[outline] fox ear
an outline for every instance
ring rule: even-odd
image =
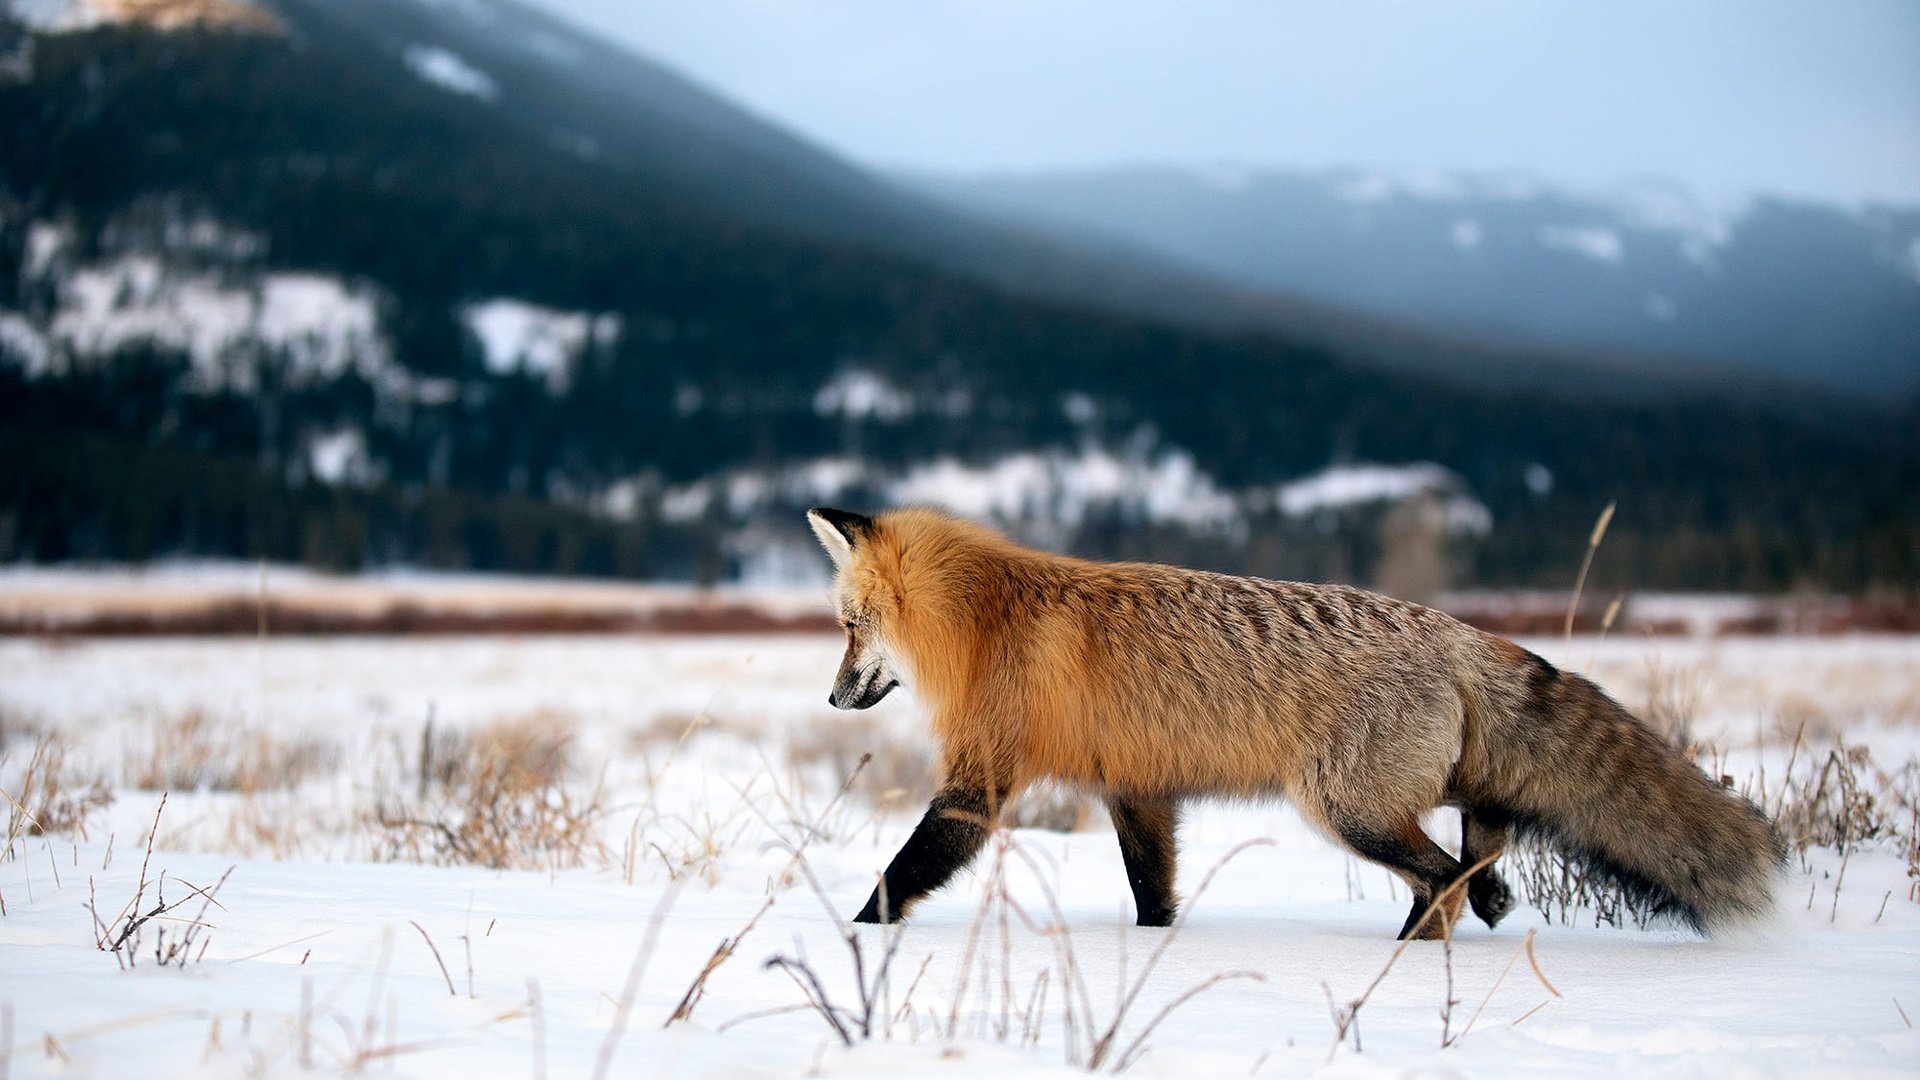
[[[808,510],[807,517],[809,524],[832,560],[837,570],[844,567],[851,561],[854,546],[874,530],[874,521],[867,516],[830,508],[820,507]]]

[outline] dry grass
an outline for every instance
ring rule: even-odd
[[[1050,995],[1058,995],[1066,1064],[1091,1072],[1123,1073],[1141,1058],[1154,1031],[1178,1009],[1215,986],[1234,980],[1265,981],[1263,973],[1248,970],[1220,971],[1189,986],[1142,1022],[1135,1015],[1143,993],[1184,926],[1189,912],[1206,894],[1216,874],[1240,853],[1272,841],[1252,840],[1230,849],[1207,873],[1170,928],[1155,935],[1156,943],[1137,974],[1129,977],[1124,965],[1124,928],[1120,928],[1123,963],[1113,990],[1114,1007],[1102,1020],[1046,867],[1009,829],[999,828],[991,836],[980,902],[970,923],[946,1014],[917,1008],[914,998],[933,956],[929,954],[896,1006],[893,970],[905,932],[897,923],[866,932],[840,921],[832,902],[797,850],[790,868],[803,876],[840,931],[855,989],[853,1001],[835,1002],[815,963],[804,954],[772,956],[763,966],[785,971],[801,994],[804,1003],[740,1016],[721,1024],[721,1030],[770,1015],[807,1009],[818,1015],[845,1047],[876,1038],[893,1039],[900,1027],[914,1040],[925,1032],[950,1044],[965,1036],[1033,1050],[1043,1040]],[[1023,869],[1040,887],[1045,909],[1031,910],[1014,897],[1008,878]],[[1051,953],[1053,962],[1026,976],[1027,958],[1039,951]],[[878,956],[869,956],[870,934],[880,934]],[[721,944],[728,955],[746,931]],[[696,985],[712,971],[711,963]]]
[[[1687,748],[1695,745],[1693,730],[1712,677],[1704,665],[1675,665],[1663,663],[1657,656],[1646,659],[1645,700],[1636,715],[1678,747]]]
[[[862,757],[870,759],[854,792],[877,813],[918,813],[933,798],[940,776],[931,745],[924,736],[903,736],[890,729],[885,722],[865,714],[802,725],[789,736],[786,752],[789,765],[800,769],[825,768],[831,775],[845,776]],[[1069,787],[1040,782],[1026,791],[1007,808],[1006,822],[1010,827],[1065,832],[1087,831],[1105,822],[1097,802]]]
[[[607,812],[599,785],[583,793],[569,784],[572,725],[547,712],[491,724],[471,734],[436,733],[429,721],[420,739],[422,749],[413,771],[415,791],[409,796],[382,795],[362,820],[374,836],[373,855],[377,860],[484,866],[497,869],[562,869],[610,859],[598,830]]]
[[[250,793],[291,789],[338,766],[340,758],[339,745],[313,737],[291,737],[249,728],[238,721],[218,719],[202,709],[195,708],[155,718],[126,745],[122,760],[122,782],[132,788],[148,791],[204,791]]]
[[[789,733],[785,754],[789,765],[804,770],[822,770],[835,777],[847,777],[862,758],[871,756],[852,792],[876,811],[918,812],[932,797],[940,775],[928,739],[903,737],[869,712],[801,724]]]
[[[4,790],[6,807],[5,852],[11,854],[19,837],[43,835],[74,835],[86,841],[88,818],[113,804],[116,795],[102,774],[85,774],[68,764],[66,744],[56,735],[41,735],[36,739],[23,771],[15,784],[19,790]]]
[[[210,940],[207,932],[214,928],[207,920],[209,908],[218,907],[217,895],[234,869],[230,867],[211,887],[196,886],[180,879],[173,881],[174,899],[167,900],[167,874],[163,870],[157,879],[149,879],[155,840],[167,799],[163,794],[149,830],[137,890],[112,919],[102,916],[90,877],[88,909],[93,921],[96,949],[111,953],[124,971],[136,967],[151,947],[151,957],[158,966],[183,969],[203,958]],[[179,913],[196,901],[200,901],[195,915],[185,916]]]
[[[1835,742],[1823,750],[1809,750],[1797,744],[1799,761],[1771,791],[1759,791],[1758,800],[1766,808],[1792,850],[1802,854],[1815,847],[1844,852],[1862,842],[1895,841],[1909,847],[1915,842],[1913,819],[1920,810],[1920,762],[1913,759],[1891,770],[1875,760],[1869,747]]]

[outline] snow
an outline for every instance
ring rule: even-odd
[[[1649,318],[1662,322],[1671,322],[1678,316],[1678,305],[1670,296],[1658,293],[1648,293],[1643,303],[1643,309]]]
[[[1096,507],[1111,507],[1130,517],[1155,523],[1177,523],[1198,531],[1232,529],[1241,522],[1238,500],[1220,488],[1184,451],[1168,450],[1155,455],[1133,454],[1122,456],[1096,446],[1084,446],[1072,456],[1059,451],[1011,454],[985,466],[970,466],[946,457],[914,466],[886,487],[891,503],[936,505],[966,516],[1009,522],[1043,522],[1069,528],[1080,526]]]
[[[8,360],[20,367],[29,379],[43,377],[51,372],[50,350],[44,336],[25,317],[14,312],[0,310],[0,361]]]
[[[837,374],[816,392],[813,402],[815,413],[822,416],[841,416],[851,419],[877,419],[890,422],[902,419],[913,411],[913,398],[875,373],[860,369],[847,369]]]
[[[543,377],[550,391],[562,394],[570,383],[572,370],[590,343],[601,348],[610,347],[620,336],[622,324],[618,315],[555,309],[504,296],[466,305],[459,312],[465,325],[479,342],[483,361],[490,374],[503,375],[519,372]]]
[[[31,222],[28,227],[23,252],[22,275],[30,280],[40,280],[51,272],[59,258],[73,245],[74,237],[72,228],[45,222]]]
[[[1624,248],[1618,232],[1608,228],[1576,226],[1571,227],[1547,226],[1538,231],[1538,241],[1543,248],[1571,252],[1601,263],[1618,266],[1623,262]]]
[[[1392,178],[1377,172],[1336,172],[1332,177],[1334,195],[1341,202],[1362,206],[1386,202],[1396,195],[1396,186]]]
[[[1463,250],[1473,250],[1480,245],[1484,237],[1484,230],[1480,222],[1470,219],[1462,219],[1453,224],[1450,231],[1450,239],[1454,246]]]
[[[16,316],[10,320],[9,340],[38,342],[24,349],[30,374],[43,374],[107,358],[128,347],[143,345],[186,355],[196,390],[253,392],[259,387],[261,351],[285,363],[285,373],[296,382],[333,379],[352,371],[390,392],[404,393],[411,380],[395,363],[380,324],[378,295],[369,287],[352,285],[331,276],[299,272],[274,272],[250,275],[232,283],[218,272],[191,268],[150,253],[127,254],[55,273],[56,255],[45,254],[50,242],[29,262],[41,276],[51,275],[59,301],[42,327]]]
[[[368,1071],[401,1077],[590,1076],[606,1054],[608,1075],[1076,1076],[1088,1038],[1069,1037],[1063,999],[1102,1028],[1122,1009],[1119,990],[1139,980],[1142,992],[1116,1028],[1126,1048],[1179,993],[1234,972],[1148,1031],[1132,1076],[1911,1076],[1920,1057],[1915,1029],[1920,921],[1898,849],[1867,841],[1843,859],[1821,848],[1789,872],[1777,925],[1743,937],[1705,942],[1676,931],[1553,925],[1525,906],[1495,930],[1464,924],[1451,948],[1391,941],[1407,901],[1383,871],[1347,858],[1280,805],[1202,803],[1184,820],[1179,881],[1190,919],[1178,932],[1135,927],[1111,831],[1004,833],[1007,889],[1033,924],[991,905],[995,848],[905,927],[873,1039],[845,1048],[769,957],[804,957],[836,1005],[858,1006],[843,923],[917,819],[919,806],[888,796],[876,761],[838,803],[839,766],[793,751],[814,744],[896,756],[924,744],[924,715],[904,690],[866,714],[833,713],[822,700],[844,642],[820,637],[61,641],[0,640],[0,786],[14,793],[37,731],[62,737],[72,770],[104,776],[118,797],[81,835],[19,837],[0,867],[0,1002],[8,1076],[275,1075]],[[428,714],[440,732],[472,731],[503,718],[541,717],[573,731],[572,789],[605,788],[604,856],[577,866],[506,870],[377,861],[365,807],[413,791],[412,756]],[[1799,698],[1819,701],[1836,732],[1891,764],[1914,752],[1920,639],[1649,641],[1528,642],[1557,663],[1589,670],[1636,708],[1662,671],[1697,671],[1702,687],[1697,730],[1777,769],[1784,745],[1759,743]],[[160,793],[128,782],[166,720],[197,711],[217,726],[342,748],[335,765],[286,790],[170,792],[147,876],[165,875],[169,900],[232,871],[206,916],[206,954],[183,970],[120,967],[96,947],[89,900],[109,919],[134,895]],[[662,1026],[723,939],[738,946],[714,971],[689,1021]],[[1379,976],[1352,1038],[1337,1044],[1328,1005],[1353,1001]],[[871,975],[889,938],[866,926],[856,930]],[[805,876],[786,878],[792,849],[804,843]]]
[[[1658,180],[1645,180],[1617,186],[1608,196],[1608,200],[1619,212],[1623,220],[1631,227],[1671,233],[1684,238],[1683,249],[1693,261],[1704,262],[1731,241],[1733,222],[1751,210],[1750,204],[1736,203],[1720,206],[1711,205],[1677,183]]]
[[[489,102],[498,99],[498,86],[491,76],[470,64],[457,54],[440,46],[417,44],[409,46],[404,52],[403,58],[408,67],[422,80],[454,93]]]
[[[1401,501],[1421,494],[1440,498],[1450,530],[1483,534],[1491,529],[1491,514],[1484,504],[1466,494],[1465,481],[1452,471],[1431,462],[1400,465],[1362,464],[1334,466],[1316,474],[1278,487],[1274,492],[1274,502],[1287,516],[1300,517],[1375,503]]]
[[[364,435],[357,429],[344,428],[316,434],[309,438],[307,447],[309,471],[313,477],[329,484],[338,484],[344,481],[360,481],[370,477],[371,471]]]

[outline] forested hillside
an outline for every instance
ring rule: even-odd
[[[0,85],[0,475],[0,559],[140,559],[175,554],[705,578],[741,571],[741,536],[805,536],[792,512],[818,499],[870,504],[920,493],[938,469],[978,486],[1033,472],[1053,484],[980,504],[1028,534],[1093,554],[1161,555],[1265,572],[1372,579],[1381,556],[1380,501],[1301,508],[1280,497],[1284,486],[1336,464],[1441,465],[1446,497],[1483,506],[1486,517],[1445,528],[1457,580],[1565,585],[1600,506],[1621,504],[1599,571],[1622,587],[1861,588],[1920,579],[1916,408],[1835,406],[1796,413],[1696,396],[1633,401],[1388,374],[1336,349],[1269,330],[1234,333],[1016,292],[851,227],[836,238],[769,222],[688,189],[642,159],[685,152],[672,143],[595,151],[507,104],[539,87],[530,62],[450,89],[433,41],[389,43],[321,5],[283,5],[283,33],[106,28],[33,36],[27,73]]]

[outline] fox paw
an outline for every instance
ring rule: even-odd
[[[1491,928],[1513,909],[1515,903],[1510,889],[1503,879],[1491,873],[1486,873],[1474,878],[1469,885],[1469,901],[1475,914]]]

